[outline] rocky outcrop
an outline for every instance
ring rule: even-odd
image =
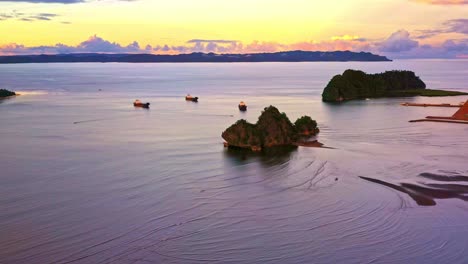
[[[16,93],[8,90],[2,89],[0,89],[0,98],[2,98],[16,95]]]
[[[297,137],[294,126],[286,115],[285,113],[280,113],[276,107],[271,106],[264,109],[258,120],[256,125],[256,129],[260,136],[262,147],[268,147],[289,145],[296,140]]]
[[[397,95],[401,91],[417,91],[412,93],[419,95],[418,90],[424,90],[426,87],[425,83],[411,71],[389,71],[377,74],[368,74],[364,72],[355,70],[347,70],[341,75],[337,75],[332,78],[322,93],[322,99],[326,102],[336,102],[348,100],[359,99],[382,97]]]
[[[317,122],[309,117],[310,116],[304,116],[298,119],[297,119],[294,125],[295,125],[296,130],[299,135],[306,136],[317,135],[315,134],[319,133],[319,129],[317,126]]]
[[[229,146],[234,146],[244,148],[261,147],[261,143],[260,136],[257,130],[255,125],[249,123],[244,119],[239,120],[224,131],[222,134],[223,139],[227,142]]]
[[[240,120],[225,130],[222,134],[222,138],[226,141],[225,145],[230,147],[247,148],[255,151],[259,151],[263,149],[278,146],[295,146],[300,136],[307,135],[307,136],[314,135],[318,132],[317,123],[309,117],[305,116],[297,120],[297,126],[291,123],[291,122],[285,113],[281,113],[276,107],[271,106],[264,109],[256,124],[251,124],[244,120]]]

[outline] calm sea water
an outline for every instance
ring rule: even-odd
[[[393,69],[414,70],[430,88],[468,90],[468,60],[426,60],[365,63],[355,62],[335,63],[131,64],[54,64],[0,65],[0,87],[23,92],[22,96],[0,101],[0,263],[436,263],[466,263],[468,256],[468,205],[466,201],[468,172],[468,125],[407,122],[411,119],[423,118],[428,115],[452,115],[454,108],[424,108],[399,106],[403,102],[428,102],[457,103],[466,101],[468,97],[372,99],[336,105],[322,104],[320,94],[330,78],[348,68],[377,72]],[[321,131],[318,140],[333,149],[305,148],[268,155],[248,155],[223,149],[221,132],[241,117],[255,122],[263,108],[274,104],[293,120],[306,114],[317,120]],[[377,183],[363,180],[359,176],[375,179],[397,186],[407,186],[411,195]],[[417,205],[414,192],[434,201],[432,206]],[[132,103],[136,99],[151,102],[150,110],[133,108]],[[236,106],[242,99],[249,105],[248,113],[239,113]],[[186,102],[183,97],[188,93],[201,98],[199,103]]]

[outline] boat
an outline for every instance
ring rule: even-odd
[[[242,101],[241,101],[238,106],[240,111],[246,111],[247,109],[247,105]]]
[[[198,97],[194,97],[189,94],[185,97],[186,101],[198,102]]]
[[[133,104],[135,106],[133,107],[149,108],[150,103],[149,102],[145,103],[143,103],[139,100],[137,100],[139,99],[135,100]]]

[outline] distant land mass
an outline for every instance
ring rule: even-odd
[[[0,64],[27,63],[68,63],[91,62],[101,62],[144,63],[184,63],[207,62],[219,63],[228,62],[303,62],[326,61],[392,61],[384,56],[377,55],[367,52],[335,51],[331,52],[311,51],[285,51],[287,52],[264,53],[242,54],[226,54],[204,53],[197,53],[173,55],[134,54],[113,54],[91,53],[62,54],[50,55],[28,55],[0,56]]]
[[[455,91],[439,90],[426,89],[426,85],[413,71],[403,71],[399,70],[387,71],[383,73],[372,74],[368,74],[362,71],[347,69],[343,74],[334,76],[325,88],[322,94],[322,100],[325,102],[340,102],[350,100],[371,98],[390,97],[430,96],[450,96],[467,95],[467,93]]]

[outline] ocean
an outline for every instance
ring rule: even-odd
[[[423,97],[359,100],[336,105],[321,102],[321,92],[331,78],[349,68],[373,73],[397,69],[413,70],[432,89],[468,91],[468,60],[397,60],[392,62],[361,62],[134,64],[122,63],[30,64],[0,65],[0,88],[18,91],[20,96],[0,101],[0,263],[386,263],[466,263],[468,238],[468,126],[461,124],[429,123],[408,123],[411,119],[454,114],[455,108],[403,107],[402,102],[459,103],[468,100],[468,96],[446,97]],[[276,106],[293,121],[305,114],[316,120],[321,131],[316,138],[328,148],[299,148],[267,155],[231,151],[223,147],[221,132],[240,118],[255,123],[263,108],[270,105]],[[410,190],[409,194],[359,177],[367,177]],[[133,108],[134,99],[152,103],[149,109]],[[184,98],[187,93],[200,98],[198,103],[186,102]],[[240,101],[247,102],[248,112],[239,112],[237,106]],[[418,203],[418,193],[434,203],[430,205]]]

